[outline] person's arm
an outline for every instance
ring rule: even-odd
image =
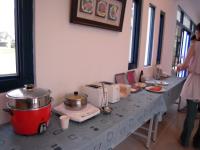
[[[189,49],[189,51],[187,55],[185,61],[184,59],[184,63],[177,66],[177,71],[180,71],[188,68],[190,61],[194,54],[194,43],[192,43]]]

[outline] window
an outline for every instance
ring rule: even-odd
[[[190,29],[190,20],[185,14],[183,20],[183,25],[189,29]]]
[[[180,22],[181,22],[181,11],[179,9],[177,12],[177,21]]]
[[[145,53],[145,57],[144,66],[148,66],[151,65],[152,54],[153,42],[154,27],[155,11],[155,7],[152,5],[150,5],[149,8],[148,21],[147,36],[146,49]]]
[[[183,29],[181,33],[181,41],[178,56],[178,63],[183,63],[185,58],[186,58],[187,52],[188,54],[188,50],[190,43],[190,36],[191,38],[190,32],[186,31],[188,30]],[[187,76],[188,72],[185,70],[181,71],[176,75],[179,77],[183,77]]]
[[[0,76],[12,75],[16,75],[16,60],[15,41],[15,30],[14,11],[14,1],[10,0],[0,0],[0,21],[1,19],[0,28]]]
[[[140,26],[141,9],[142,5],[142,0],[133,0],[132,10],[131,27],[131,37],[130,44],[129,55],[129,59],[128,70],[133,69],[137,67],[138,56],[139,42]]]
[[[135,4],[133,1],[132,6],[132,10],[131,23],[131,38],[130,43],[129,56],[129,63],[131,63],[133,58],[132,57],[132,52],[133,54],[132,47],[132,40],[134,40],[134,37],[133,36],[135,31],[133,30],[135,25],[135,16],[134,18],[135,14]]]
[[[187,55],[189,46],[190,44],[190,39],[192,34],[194,34],[194,31],[195,25],[189,16],[179,7],[177,11],[177,15],[180,14],[180,21],[177,17],[176,34],[174,45],[173,58],[172,66],[174,70],[179,63],[183,63],[184,60]],[[182,77],[183,77],[187,76],[188,72],[184,70],[178,73],[177,76]]]
[[[174,45],[173,57],[172,66],[175,70],[176,65],[180,62],[178,62],[179,60],[179,56],[178,58],[179,54],[179,50],[181,45],[181,27],[178,25],[176,25],[176,33]]]
[[[161,56],[162,48],[163,38],[164,26],[165,14],[162,10],[160,13],[160,21],[159,34],[158,45],[157,58],[156,63],[159,64],[161,63]]]
[[[190,29],[194,35],[195,32],[195,23],[192,22],[194,21],[191,21],[190,25]]]
[[[0,28],[0,92],[2,92],[15,88],[23,86],[25,84],[34,82],[33,71],[33,0],[0,0],[0,21],[1,19]]]

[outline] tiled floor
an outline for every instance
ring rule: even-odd
[[[185,113],[178,113],[176,109],[177,107],[177,105],[175,105],[171,107],[171,108],[168,112],[164,117],[162,122],[159,125],[157,141],[154,144],[152,141],[150,148],[150,150],[194,150],[194,149],[191,144],[189,148],[182,148],[178,141],[182,128],[183,122],[185,117]],[[127,138],[127,139],[117,146],[114,150],[144,150],[146,149],[144,145],[145,144],[145,140],[140,137],[134,136],[136,135],[132,135]],[[198,120],[196,120],[193,135],[195,131],[196,131],[198,123]]]

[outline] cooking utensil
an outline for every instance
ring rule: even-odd
[[[101,100],[107,102],[104,104],[106,105],[101,107],[101,111],[105,114],[110,114],[112,112],[112,108],[108,106],[108,99],[107,92],[105,92],[105,90],[104,83],[100,83],[102,84],[103,92],[103,100]]]
[[[101,111],[105,114],[110,114],[112,112],[112,108],[108,106],[103,106],[105,107],[101,107]]]
[[[87,103],[87,95],[83,94],[79,94],[76,90],[74,93],[75,94],[73,94],[66,96],[64,103],[67,108],[69,109],[76,110],[80,110],[86,107]]]
[[[7,108],[4,109],[4,111],[9,112],[11,116],[11,121],[14,131],[18,134],[27,135],[31,135],[44,132],[47,129],[49,122],[51,114],[51,103],[52,99],[50,96],[50,90],[47,90],[39,88],[34,87],[34,85],[30,84],[32,85],[25,85],[24,88],[21,88],[9,91],[6,95],[9,99],[8,103],[7,104]]]
[[[8,103],[9,107],[16,110],[28,110],[37,109],[43,107],[47,105],[51,102],[50,92],[52,91],[39,88],[35,88],[34,85],[30,84],[32,85],[25,85],[24,88],[17,89],[7,92],[6,96],[10,99]]]

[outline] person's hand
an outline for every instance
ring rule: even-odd
[[[183,64],[179,64],[178,66],[177,64],[177,70],[176,68],[177,72],[181,72],[179,71],[183,70]]]

